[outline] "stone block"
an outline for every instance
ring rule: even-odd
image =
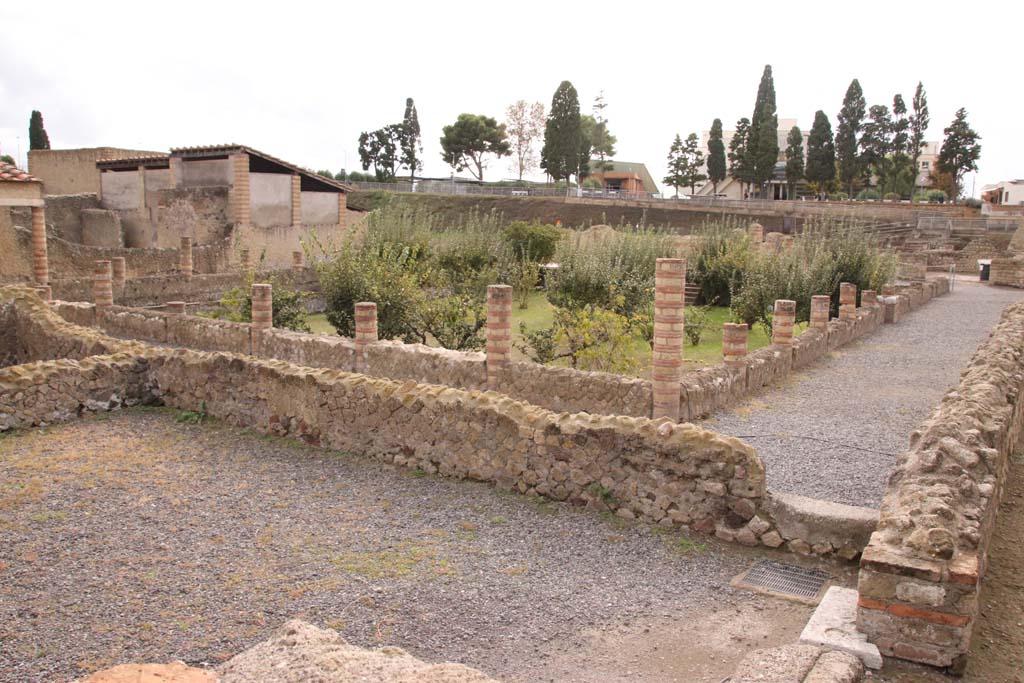
[[[882,657],[877,647],[867,641],[867,636],[857,630],[856,624],[858,595],[856,590],[835,586],[831,586],[822,601],[815,610],[800,636],[800,642],[846,652],[857,657],[869,668],[880,669],[882,665]]]
[[[81,213],[82,235],[82,243],[87,246],[96,247],[119,248],[124,247],[124,236],[120,217],[113,211],[102,209],[83,209]]]
[[[837,548],[850,545],[861,550],[866,546],[878,523],[878,512],[872,509],[845,505],[813,499],[793,494],[770,492],[767,503],[767,509],[782,537],[787,540],[801,540],[812,546],[826,543]]]

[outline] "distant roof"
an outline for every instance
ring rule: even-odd
[[[293,164],[245,145],[228,143],[226,144],[172,148],[170,154],[150,154],[142,156],[102,159],[96,162],[98,168],[107,170],[128,169],[140,166],[166,168],[169,164],[170,158],[197,159],[207,157],[221,157],[233,154],[245,153],[291,171],[308,179],[348,193],[354,189],[349,185],[320,175],[314,171]]]
[[[0,181],[17,182],[41,182],[40,180],[30,175],[26,172],[7,162],[0,161]]]
[[[590,160],[590,165],[592,174],[603,173],[615,173],[634,174],[639,176],[644,187],[647,192],[655,193],[659,192],[658,188],[647,168],[643,163],[617,161],[615,160],[606,160],[605,165],[611,165],[611,169],[601,172],[596,170],[599,160]]]

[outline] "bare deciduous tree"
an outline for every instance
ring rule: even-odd
[[[513,169],[517,171],[519,180],[523,179],[524,174],[531,172],[538,167],[538,160],[534,147],[534,142],[540,139],[543,134],[545,123],[545,109],[543,103],[537,102],[530,104],[523,100],[519,100],[508,107],[506,114],[506,128],[514,162]]]

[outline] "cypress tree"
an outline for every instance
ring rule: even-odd
[[[546,121],[544,143],[541,153],[541,166],[554,180],[565,179],[567,183],[572,175],[580,169],[580,154],[584,146],[582,137],[579,101],[577,91],[569,81],[563,81],[554,93],[550,110]]]
[[[402,163],[410,172],[410,182],[414,181],[416,171],[422,169],[422,154],[421,131],[416,107],[412,98],[407,98],[402,127],[401,139]]]
[[[752,182],[763,188],[764,184],[772,178],[779,153],[778,137],[777,133],[778,127],[776,101],[771,65],[765,65],[759,86],[753,114],[751,119],[749,138],[747,144],[748,165],[752,176]]]
[[[793,126],[790,131],[787,140],[785,173],[788,187],[788,194],[791,199],[792,197],[795,185],[804,178],[804,159],[803,136],[799,127]]]
[[[962,193],[962,178],[968,171],[977,171],[977,162],[980,157],[981,147],[978,143],[980,137],[970,126],[967,120],[967,114],[965,108],[960,108],[956,113],[954,121],[944,131],[945,136],[937,163],[939,170],[950,175],[953,181],[953,196],[956,200]]]
[[[858,154],[858,135],[861,131],[866,110],[866,104],[862,90],[858,80],[854,78],[846,93],[841,110],[838,116],[838,124],[835,139],[835,146],[841,182],[848,188],[848,192],[852,195],[854,181],[861,173],[861,160]]]
[[[808,139],[808,150],[805,174],[807,181],[816,185],[819,192],[827,192],[836,175],[835,150],[831,126],[826,114],[819,109],[815,115],[814,121]]]
[[[726,178],[726,160],[722,124],[721,120],[717,118],[713,121],[709,136],[708,145],[708,158],[707,162],[708,178],[713,186],[713,193],[717,193],[717,185]]]
[[[925,142],[925,136],[930,123],[930,118],[926,92],[919,81],[912,102],[913,113],[909,119],[910,138],[909,143],[909,153],[916,171],[921,150]]]
[[[43,150],[50,149],[50,144],[48,135],[45,129],[41,112],[33,110],[30,117],[29,136],[29,150]]]
[[[748,163],[748,157],[747,153],[750,129],[750,121],[744,117],[737,121],[736,129],[729,145],[729,173],[731,177],[741,184],[741,193],[745,188],[743,187],[751,182],[751,175]]]

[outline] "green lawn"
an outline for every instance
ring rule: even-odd
[[[708,323],[699,345],[693,347],[687,338],[684,348],[684,370],[719,364],[722,360],[722,324],[730,321],[730,310],[725,307],[714,307],[709,310]],[[514,304],[512,330],[513,343],[521,342],[520,322],[525,323],[528,330],[534,330],[550,326],[553,321],[553,307],[547,300],[543,292],[536,292],[530,296],[527,310],[520,309],[518,299]],[[643,369],[639,376],[649,377],[650,359],[650,348],[646,341],[638,338],[632,346],[632,352]],[[770,344],[770,339],[760,325],[755,325],[748,336],[748,349],[752,351]],[[325,314],[309,315],[309,324],[315,334],[335,334],[335,329],[327,322]],[[513,347],[513,359],[520,360],[528,359],[517,349]],[[806,326],[805,322],[796,326],[795,334],[799,334]]]

